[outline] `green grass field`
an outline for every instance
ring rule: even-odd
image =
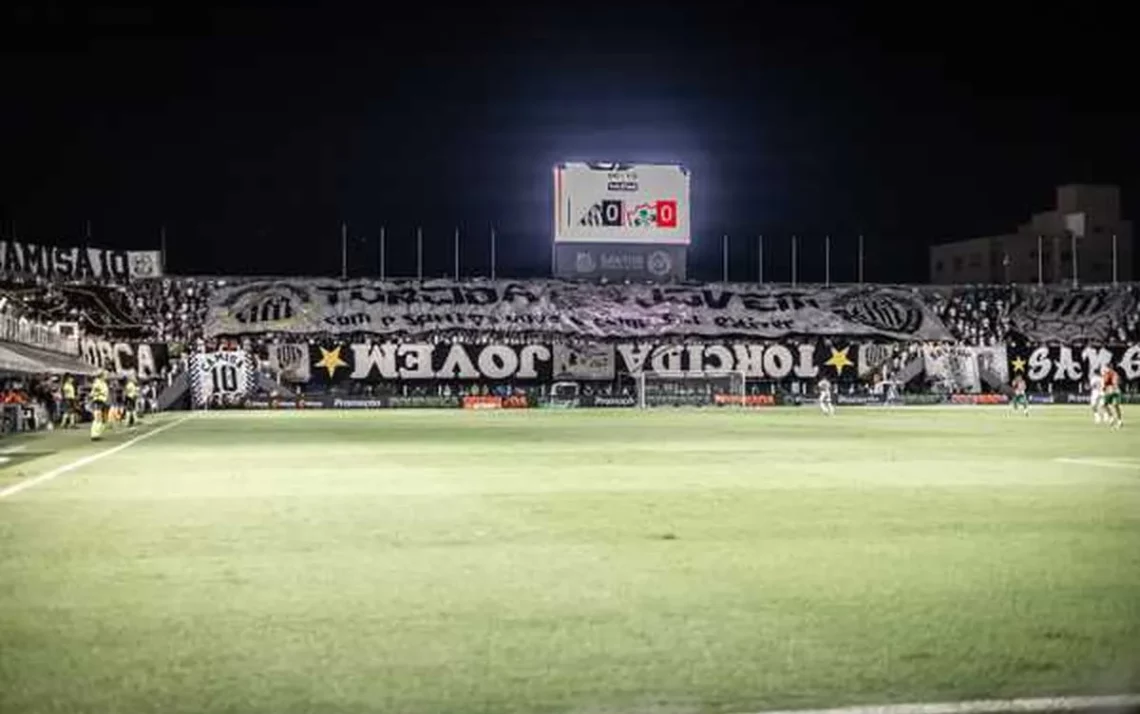
[[[610,411],[231,413],[202,415],[0,501],[0,712],[186,712],[601,713],[735,712],[791,707],[1140,691],[1140,435],[1093,426],[1085,410],[1055,406],[1021,419],[1004,408],[846,410],[829,420],[813,409]],[[132,435],[117,433],[95,446],[75,431],[6,442],[0,489],[124,442]]]

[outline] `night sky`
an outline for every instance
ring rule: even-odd
[[[465,268],[486,272],[488,230],[498,226],[500,274],[541,275],[549,270],[552,165],[563,159],[678,161],[692,169],[694,239],[689,275],[717,278],[721,234],[732,235],[734,279],[755,279],[754,236],[765,233],[768,279],[787,278],[789,234],[802,235],[800,278],[822,279],[822,235],[833,234],[833,279],[853,278],[856,234],[866,233],[868,280],[925,281],[927,244],[1007,231],[1033,211],[1049,208],[1057,183],[1084,181],[1121,184],[1128,218],[1140,216],[1138,114],[1127,70],[1133,41],[1125,4],[1036,5],[881,4],[876,12],[845,6],[693,3],[650,5],[505,4],[495,9],[422,3],[374,4],[372,11],[323,5],[279,10],[183,8],[73,9],[49,3],[0,10],[0,211],[5,237],[58,245],[82,243],[89,220],[93,246],[157,249],[160,225],[167,228],[170,270],[180,273],[338,274],[341,223],[350,225],[350,272],[361,275],[378,272],[377,234],[387,227],[388,273],[414,273],[414,228],[424,226],[428,274],[450,271],[453,227],[463,231]]]

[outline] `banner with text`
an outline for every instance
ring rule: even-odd
[[[112,377],[123,378],[133,376],[140,380],[146,381],[161,376],[170,364],[169,347],[164,343],[149,343],[117,342],[100,339],[83,338],[80,342],[80,355],[85,362],[99,368],[107,370]]]
[[[11,241],[0,241],[0,272],[69,280],[106,279],[124,282],[129,280],[162,277],[161,255],[159,251],[126,251],[79,247],[56,247]]]
[[[1125,346],[1076,348],[1067,346],[1041,346],[1017,349],[1009,347],[1009,369],[1012,376],[1022,375],[1031,386],[1067,391],[1087,390],[1091,377],[1099,372],[1104,365],[1112,366],[1126,385],[1140,385],[1140,343]]]
[[[189,378],[193,404],[198,407],[239,403],[253,392],[256,380],[255,366],[249,355],[243,351],[218,351],[214,352],[195,353],[190,359]]]
[[[313,382],[433,380],[454,381],[551,381],[555,379],[611,380],[619,374],[651,373],[674,375],[726,372],[743,372],[747,378],[778,381],[791,379],[812,380],[825,376],[836,382],[856,379],[858,356],[854,345],[834,345],[819,341],[772,343],[703,343],[685,344],[621,343],[590,347],[590,359],[574,363],[565,359],[567,350],[579,349],[561,345],[541,345],[434,343],[358,343],[309,346],[309,369]]]
[[[437,280],[419,284],[371,281],[299,280],[254,281],[220,288],[212,294],[206,324],[206,336],[265,333],[397,335],[415,337],[460,330],[479,330],[494,334],[547,334],[554,336],[597,338],[646,338],[670,336],[712,337],[738,336],[768,339],[802,335],[835,336],[874,336],[905,340],[941,340],[952,336],[915,290],[890,287],[783,287],[741,284],[715,284],[698,287],[582,284],[559,281],[522,281],[464,282]]]

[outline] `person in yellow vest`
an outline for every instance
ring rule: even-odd
[[[100,439],[107,423],[109,417],[110,399],[109,388],[104,371],[100,371],[92,382],[90,389],[90,397],[93,419],[91,427],[91,439],[96,440]]]
[[[75,426],[78,412],[77,393],[74,381],[71,375],[66,375],[62,384],[61,391],[63,402],[63,412],[61,423],[61,428],[71,428]]]
[[[139,393],[139,388],[133,376],[128,377],[124,390],[124,401],[125,417],[128,427],[133,428],[136,424]]]

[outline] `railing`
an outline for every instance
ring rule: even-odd
[[[74,333],[67,335],[61,333],[58,327],[45,324],[23,317],[19,318],[6,313],[0,313],[0,340],[22,344],[71,355],[78,355],[80,351],[78,335]]]

